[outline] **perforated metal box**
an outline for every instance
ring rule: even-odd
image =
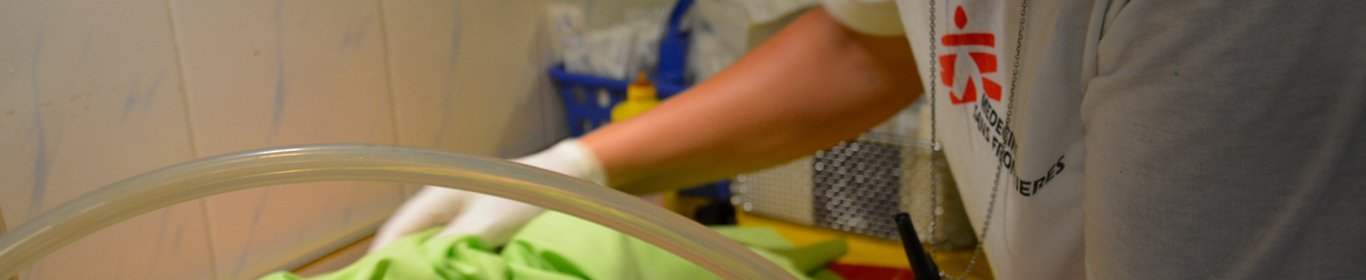
[[[938,192],[939,205],[943,212],[936,236],[938,243],[960,248],[975,245],[975,239],[943,157],[932,157],[929,143],[902,134],[882,132],[867,132],[857,139],[846,141],[833,147],[779,166],[738,176],[732,186],[732,201],[740,210],[751,214],[784,220],[800,224],[838,230],[892,240],[899,239],[893,217],[898,212],[910,212],[922,238],[929,238],[928,222],[932,219],[930,168],[931,157],[939,159]]]

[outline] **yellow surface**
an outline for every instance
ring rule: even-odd
[[[894,241],[860,235],[829,229],[804,225],[752,215],[737,211],[737,223],[741,226],[764,226],[773,228],[796,245],[801,246],[840,237],[845,238],[848,242],[849,252],[836,261],[839,263],[889,267],[907,268],[909,263],[899,241]],[[955,278],[961,277],[973,255],[973,250],[939,251],[935,252],[933,257],[940,269]],[[964,279],[993,279],[987,258],[983,255],[978,257],[977,263]]]
[[[972,258],[974,250],[970,249],[966,250],[938,251],[933,254],[933,258],[942,272],[949,275],[948,279],[994,279],[991,268],[985,255],[978,256],[977,264],[964,276],[965,269]]]
[[[904,268],[908,267],[908,262],[900,243],[896,241],[887,240],[839,231],[830,229],[806,226],[779,220],[755,216],[737,211],[737,223],[742,226],[764,226],[773,228],[796,245],[801,246],[838,237],[845,238],[848,242],[849,252],[836,261],[842,263]]]

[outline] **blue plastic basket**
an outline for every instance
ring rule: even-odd
[[[625,81],[581,74],[571,73],[564,70],[562,66],[557,66],[549,70],[550,78],[557,83],[563,102],[571,136],[578,137],[609,122],[612,107],[624,100],[629,82]],[[655,85],[659,99],[666,99],[682,92],[687,87],[680,85],[675,85],[659,83]]]
[[[549,76],[557,84],[564,104],[570,135],[574,137],[579,137],[610,122],[611,108],[626,99],[626,90],[630,81],[566,72],[561,64],[549,69]],[[689,34],[680,30],[679,25],[685,12],[692,4],[693,0],[679,0],[671,12],[666,31],[660,41],[659,59],[655,72],[651,74],[658,96],[661,100],[669,98],[684,91],[690,84],[686,77],[686,57]],[[710,198],[726,202],[730,196],[727,180],[679,192],[683,194]]]
[[[550,78],[557,83],[564,103],[571,136],[578,137],[609,122],[611,107],[625,99],[626,91],[630,81],[566,72],[561,64],[549,70]],[[655,71],[650,77],[656,87],[658,97],[662,100],[682,92],[689,84],[685,76],[686,59],[688,40],[688,33],[680,31],[679,26],[683,15],[693,0],[682,0],[677,2],[670,15],[667,27],[660,41],[659,60]]]

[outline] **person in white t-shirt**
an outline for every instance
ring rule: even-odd
[[[941,144],[976,230],[985,232],[984,247],[995,277],[1007,279],[1071,279],[1346,278],[1366,275],[1366,224],[1366,107],[1366,1],[1177,1],[945,0],[883,1],[831,0],[804,15],[729,68],[637,118],[606,127],[516,161],[586,179],[631,193],[651,193],[713,180],[787,161],[857,136],[923,95],[933,95],[935,139]],[[446,234],[476,234],[496,245],[541,209],[489,196],[429,187],[405,204],[379,232],[375,247],[427,227],[449,223]]]

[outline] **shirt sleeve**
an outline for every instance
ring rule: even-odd
[[[1084,238],[1085,269],[1089,279],[1116,279],[1141,275],[1148,279],[1199,278],[1325,279],[1362,277],[1366,272],[1359,260],[1366,259],[1366,223],[1361,219],[1366,207],[1366,93],[1366,4],[1343,5],[1331,2],[1257,0],[1253,1],[1129,1],[1108,16],[1095,47],[1085,50],[1096,62],[1087,70],[1097,75],[1082,83],[1085,89],[1080,115],[1084,124]]]
[[[891,0],[824,0],[823,5],[827,12],[847,27],[864,34],[883,36],[899,35],[904,33],[895,1]]]

